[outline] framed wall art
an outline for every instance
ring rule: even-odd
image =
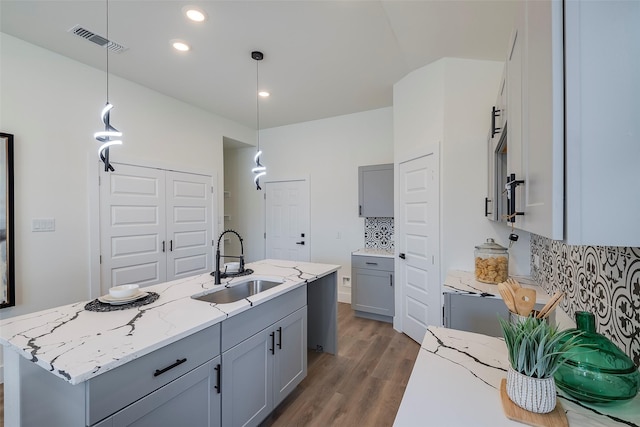
[[[14,135],[0,132],[0,140],[1,144],[0,151],[0,308],[15,306],[14,247],[14,208],[13,204],[14,200],[13,185],[14,168],[13,159],[13,145]]]

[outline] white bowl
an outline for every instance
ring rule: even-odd
[[[130,297],[138,293],[139,289],[139,286],[134,284],[130,284],[128,285],[122,285],[113,287],[109,289],[109,293],[111,297],[116,298],[125,298]]]

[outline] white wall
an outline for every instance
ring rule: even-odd
[[[90,257],[90,229],[97,220],[90,208],[97,191],[93,180],[98,171],[97,152],[98,143],[92,137],[94,131],[101,130],[100,111],[105,102],[105,73],[7,35],[0,33],[1,52],[0,71],[0,129],[15,135],[15,227],[16,307],[0,310],[0,319],[88,299],[92,275]],[[210,174],[219,182],[218,200],[222,201],[222,135],[239,140],[255,141],[254,131],[133,83],[110,76],[110,100],[114,105],[111,121],[112,125],[124,132],[124,146],[112,148],[111,161],[133,160],[181,170],[196,170]],[[31,221],[35,218],[55,218],[55,232],[31,233]]]
[[[311,261],[342,265],[339,273],[339,300],[350,303],[350,289],[342,287],[342,276],[351,276],[350,253],[364,246],[364,219],[358,217],[358,166],[393,162],[393,126],[392,107],[375,110],[263,130],[261,134],[262,162],[267,168],[268,173],[267,180],[308,178],[310,183],[310,206],[311,228],[309,238]],[[252,175],[248,173],[255,150],[245,150],[242,156],[244,164],[238,168],[240,172],[238,179],[246,181],[243,185],[247,190],[243,197],[241,212],[247,213],[245,219],[240,219],[247,231],[245,251],[249,253],[250,260],[264,258],[264,210],[262,193],[254,190]],[[258,211],[261,216],[253,216]]]
[[[396,166],[401,162],[435,150],[440,152],[440,237],[441,245],[440,272],[442,281],[450,269],[474,270],[474,247],[491,237],[504,246],[508,246],[509,228],[502,224],[496,224],[484,218],[483,203],[487,188],[486,139],[490,124],[490,112],[497,95],[503,64],[499,62],[445,58],[413,72],[394,85],[394,153]],[[520,238],[510,251],[510,274],[529,274],[529,233],[519,232]]]

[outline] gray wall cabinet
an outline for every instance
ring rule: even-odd
[[[352,255],[352,308],[357,316],[369,318],[389,322],[393,322],[394,308],[394,258],[368,256]]]
[[[359,217],[394,217],[394,173],[393,164],[362,166],[358,168],[359,196]]]

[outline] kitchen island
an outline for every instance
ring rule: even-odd
[[[0,341],[5,349],[5,426],[30,425],[22,420],[38,411],[46,412],[44,407],[31,407],[25,402],[34,402],[29,393],[40,392],[28,387],[27,378],[39,377],[44,389],[49,388],[51,400],[67,392],[78,397],[77,408],[69,407],[63,411],[87,414],[82,424],[94,426],[101,416],[89,414],[90,392],[109,385],[103,378],[113,378],[129,369],[124,381],[137,382],[131,377],[145,362],[176,348],[189,353],[182,362],[182,356],[169,366],[148,375],[177,382],[178,375],[186,372],[190,364],[205,372],[211,364],[210,380],[221,372],[217,360],[225,348],[224,325],[234,325],[233,331],[227,334],[230,342],[240,342],[235,337],[244,324],[249,325],[248,334],[270,325],[255,325],[265,319],[275,325],[279,320],[273,313],[282,312],[282,319],[299,307],[304,310],[300,325],[304,325],[304,340],[311,349],[336,353],[337,289],[336,271],[341,267],[334,265],[274,260],[266,260],[247,264],[254,272],[249,276],[226,279],[222,285],[215,285],[213,276],[205,274],[143,288],[144,291],[158,293],[158,299],[150,304],[124,310],[98,312],[86,310],[87,301],[6,319],[0,323]],[[191,297],[224,289],[250,279],[272,280],[283,284],[229,304],[215,304],[196,300]],[[120,391],[114,383],[103,392],[117,395]],[[275,340],[269,349],[275,355]],[[103,425],[121,425],[112,421]],[[139,386],[143,391],[152,385]],[[281,341],[283,334],[282,325],[279,331]],[[306,375],[306,351],[304,366]]]
[[[415,427],[429,425],[444,427],[476,426],[509,427],[525,425],[508,419],[503,412],[499,390],[501,380],[506,377],[508,362],[506,346],[502,339],[474,333],[438,327],[428,327],[394,423],[394,427]],[[558,390],[558,401],[564,408],[570,427],[623,426],[640,426],[640,395],[630,401],[617,406],[592,406],[567,396]]]

